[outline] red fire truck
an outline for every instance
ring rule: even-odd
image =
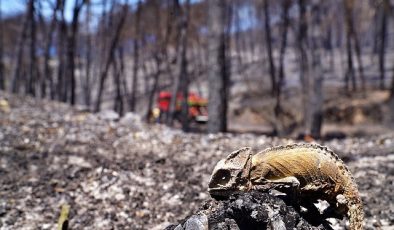
[[[189,119],[196,122],[200,123],[204,123],[208,121],[207,104],[208,103],[207,99],[201,97],[197,94],[191,91],[188,96],[189,115]],[[160,122],[168,116],[170,104],[172,93],[168,91],[161,91],[158,96],[156,103],[156,108],[153,114],[156,120]],[[183,99],[183,95],[180,93],[178,93],[176,99],[175,118],[180,120],[181,107]]]

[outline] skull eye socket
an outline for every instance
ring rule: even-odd
[[[218,170],[213,177],[209,186],[209,187],[213,187],[215,185],[226,185],[230,179],[231,177],[231,173],[227,170]]]

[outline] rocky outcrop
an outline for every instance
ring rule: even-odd
[[[214,200],[210,200],[205,203],[197,213],[187,218],[177,225],[168,226],[165,230],[194,230],[215,229],[219,230],[238,229],[269,229],[273,230],[294,229],[332,229],[324,219],[313,218],[314,226],[306,220],[307,216],[301,216],[293,207],[288,205],[281,199],[275,196],[266,193],[254,192],[231,195],[228,199],[219,201]]]

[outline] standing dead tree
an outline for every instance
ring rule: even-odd
[[[0,90],[5,90],[6,86],[5,85],[5,74],[4,57],[4,38],[3,31],[4,31],[2,18],[2,14],[1,9],[0,11],[0,49]],[[0,0],[0,9],[3,7],[1,7],[2,3],[2,0]]]
[[[23,24],[22,28],[16,49],[17,49],[16,54],[17,52],[16,62],[14,66],[14,72],[11,84],[11,89],[12,93],[18,93],[20,88],[20,84],[22,79],[21,70],[22,72],[23,57],[24,49],[28,34],[29,15],[27,13],[26,15]],[[29,12],[29,5],[27,5],[27,12]]]
[[[188,66],[187,56],[188,30],[189,16],[190,4],[190,0],[186,0],[184,13],[180,19],[180,47],[178,52],[177,65],[178,66],[180,83],[182,90],[183,100],[181,106],[181,119],[182,127],[183,131],[189,131],[189,108],[188,104],[189,86]],[[179,5],[179,1],[177,0],[177,1]]]
[[[324,73],[321,61],[323,57],[322,52],[324,39],[321,25],[323,20],[327,20],[326,19],[324,14],[329,10],[323,8],[325,4],[322,0],[321,2],[313,3],[311,11],[312,11],[311,18],[311,43],[310,47],[311,59],[310,67],[311,73],[310,78],[311,82],[308,91],[309,91],[306,120],[308,133],[315,138],[320,138],[322,124],[323,122],[323,104],[324,94],[323,89]]]
[[[157,40],[156,46],[152,54],[156,66],[156,70],[153,76],[153,83],[149,91],[148,96],[148,103],[147,110],[145,116],[146,121],[149,121],[151,117],[154,100],[155,93],[157,92],[159,85],[160,77],[164,71],[170,73],[170,67],[168,55],[167,51],[167,47],[170,41],[170,38],[172,34],[173,24],[172,22],[175,16],[169,8],[169,3],[173,0],[167,0],[167,7],[166,12],[167,10],[166,24],[164,32],[164,37],[160,31],[161,29],[160,23],[162,19],[160,12],[160,1],[156,0],[154,5],[156,31],[158,31]],[[163,114],[160,115],[163,116]]]
[[[381,15],[380,22],[379,35],[380,33],[379,51],[379,64],[380,80],[379,84],[381,90],[385,88],[385,52],[386,46],[387,26],[388,22],[387,18],[390,11],[390,4],[388,0],[383,0],[379,6],[379,10]]]
[[[116,111],[119,115],[123,115],[124,111],[123,95],[122,88],[121,86],[123,81],[122,81],[124,77],[124,59],[123,48],[119,47],[116,52],[118,57],[116,58],[115,56],[113,63],[113,71],[115,90],[114,107],[114,111]]]
[[[308,24],[307,13],[306,0],[298,0],[299,16],[299,25],[297,38],[297,42],[300,60],[300,79],[302,90],[302,96],[303,112],[304,116],[303,121],[303,125],[305,129],[305,132],[309,132],[307,130],[309,126],[308,122],[310,117],[307,116],[309,107],[308,109],[307,103],[309,98],[309,91],[310,87],[309,83],[310,75],[308,63],[308,57],[307,53],[308,45]]]
[[[135,28],[133,52],[134,56],[133,57],[134,64],[133,62],[133,67],[131,92],[129,100],[130,111],[135,111],[136,103],[136,98],[138,87],[138,72],[140,63],[139,58],[140,60],[139,53],[140,43],[141,25],[140,20],[141,22],[141,4],[142,4],[141,0],[139,0],[137,4],[135,23]]]
[[[388,101],[389,107],[389,116],[391,124],[392,126],[394,123],[394,60],[393,63],[392,79],[391,83],[390,96]],[[392,10],[391,11],[391,16],[394,17],[394,15],[393,10]],[[390,10],[390,8],[393,9],[394,8],[394,6],[388,5],[390,6],[388,6]]]
[[[361,82],[361,90],[364,92],[366,86],[364,72],[364,67],[361,55],[362,55],[360,41],[359,37],[355,28],[355,26],[353,23],[352,30],[352,35],[354,42],[354,48],[356,52],[356,54],[358,66],[359,77]]]
[[[174,9],[177,20],[178,35],[177,40],[177,58],[176,56],[177,63],[176,67],[177,71],[172,92],[172,95],[170,103],[169,114],[167,122],[168,125],[172,126],[176,115],[177,99],[178,94],[181,93],[183,97],[181,107],[182,107],[180,116],[183,130],[188,131],[188,90],[189,86],[188,85],[187,62],[187,50],[188,32],[187,34],[188,27],[189,13],[190,1],[188,0],[185,5],[183,10],[181,6],[179,0],[174,0]],[[179,91],[182,89],[182,92]]]
[[[365,79],[364,75],[363,64],[361,56],[361,48],[358,36],[355,27],[354,16],[353,14],[355,5],[353,0],[343,0],[344,6],[345,19],[346,29],[346,38],[347,60],[347,69],[345,77],[345,89],[348,93],[349,89],[349,81],[352,80],[352,89],[355,90],[357,89],[357,82],[355,77],[353,60],[352,47],[352,42],[353,40],[354,48],[356,53],[358,65],[359,75],[361,82],[361,87],[363,91],[365,88]]]
[[[228,68],[226,49],[228,40],[227,37],[228,35],[226,26],[228,22],[227,1],[225,0],[211,0],[209,3],[208,16],[209,20],[208,57],[210,65],[208,72],[209,88],[209,100],[208,109],[209,113],[208,128],[208,132],[212,133],[223,132],[227,131],[227,117],[229,85],[230,74]]]
[[[352,16],[351,11],[352,13],[352,7],[351,3],[354,1],[350,0],[344,0],[345,11],[346,27],[346,41],[347,61],[347,68],[345,76],[345,92],[349,92],[350,88],[350,84],[349,86],[350,81],[352,81],[352,87],[354,91],[356,88],[356,82],[354,68],[353,59],[352,48],[351,37],[352,25],[353,27],[352,20]]]
[[[43,98],[46,96],[47,80],[49,83],[50,98],[53,100],[55,97],[54,79],[53,78],[51,69],[49,64],[50,58],[50,51],[53,44],[53,36],[56,26],[57,22],[57,18],[56,15],[60,7],[61,1],[56,1],[56,3],[54,7],[53,5],[53,10],[52,17],[50,23],[49,28],[46,35],[45,47],[44,56],[44,71],[40,86],[41,86],[41,95]]]
[[[36,57],[36,32],[35,5],[35,1],[33,0],[29,0],[28,5],[28,10],[29,32],[29,72],[27,80],[25,89],[26,93],[30,95],[35,96],[36,92],[35,87],[37,77],[38,77]]]
[[[88,32],[85,39],[86,39],[85,46],[86,50],[85,55],[85,76],[82,81],[82,85],[84,102],[86,106],[90,107],[91,103],[91,94],[92,84],[91,78],[92,56],[92,35],[90,30],[91,14],[91,4],[89,0],[86,4],[87,5],[86,10],[86,20],[85,18],[86,25]]]
[[[269,0],[263,0],[264,21],[265,38],[266,42],[267,49],[267,54],[269,62],[269,69],[271,81],[271,93],[273,96],[275,95],[277,90],[276,77],[276,71],[274,59],[273,54],[272,42],[271,31],[270,19],[269,8]]]
[[[66,75],[67,69],[65,64],[66,62],[66,55],[65,57],[66,46],[65,48],[67,33],[67,23],[65,17],[65,0],[60,0],[59,12],[60,16],[58,29],[57,52],[58,66],[57,71],[57,75],[56,88],[57,96],[56,96],[59,101],[66,102],[67,100],[67,93],[68,85],[67,87],[68,82],[66,79]]]
[[[284,60],[287,44],[287,39],[288,29],[290,21],[289,16],[289,11],[292,1],[290,0],[286,0],[282,2],[282,16],[283,22],[282,24],[281,43],[279,61],[279,73],[276,85],[276,90],[275,94],[276,98],[276,104],[274,110],[275,116],[278,117],[281,112],[281,94],[285,76],[284,69],[284,64],[285,66]]]
[[[180,87],[180,75],[176,76],[173,81],[172,92],[170,101],[168,114],[166,123],[168,124],[166,125],[172,126],[175,118],[176,116],[177,98],[179,93]],[[178,0],[174,0],[173,3],[173,9],[174,15],[177,20],[177,27],[176,42],[177,48],[176,46],[177,55],[179,53],[181,46],[180,47],[181,42],[180,42],[182,34],[182,26],[183,26],[181,22],[182,15],[181,14],[181,8]],[[176,58],[179,58],[179,55],[176,56]],[[179,67],[177,64],[177,68]]]
[[[97,112],[100,111],[102,99],[103,89],[104,91],[104,85],[108,74],[109,68],[114,59],[115,55],[115,51],[119,41],[121,32],[125,22],[126,17],[128,13],[128,6],[126,3],[122,8],[122,10],[120,16],[119,21],[116,26],[115,31],[111,39],[109,48],[104,65],[104,67],[101,71],[99,78],[99,86],[94,110]]]
[[[75,59],[76,53],[77,39],[79,23],[79,18],[80,12],[83,6],[87,1],[88,0],[75,0],[75,2],[73,10],[73,16],[71,24],[71,31],[68,32],[67,43],[67,71],[68,75],[67,77],[70,81],[70,102],[73,106],[75,103],[76,97],[75,93],[77,85],[75,73]]]
[[[299,16],[299,20],[297,40],[298,49],[300,60],[300,79],[303,93],[302,97],[303,111],[303,127],[306,134],[318,139],[320,136],[323,119],[322,107],[324,94],[322,89],[323,81],[323,77],[322,64],[320,60],[322,57],[321,51],[323,46],[323,39],[321,30],[321,16],[324,3],[313,4],[309,13],[306,4],[306,0],[298,0]],[[306,16],[311,14],[311,19]]]

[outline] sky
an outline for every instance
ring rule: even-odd
[[[17,13],[24,12],[26,9],[26,0],[0,0],[0,9],[2,13],[2,17],[6,17]],[[37,0],[37,1],[42,7],[42,11],[44,16],[47,17],[51,16],[52,12],[52,10],[48,2],[54,2],[57,0]],[[72,17],[72,8],[73,10],[75,0],[68,0],[66,1],[65,12],[65,17],[67,21],[71,21]],[[93,13],[97,13],[101,12],[103,6],[100,4],[103,0],[91,0],[92,6],[91,8]],[[136,0],[128,0],[130,4],[134,4],[138,1]],[[126,2],[126,0],[122,0],[119,2]]]
[[[25,11],[26,4],[27,0],[0,0],[0,9],[2,13],[2,17],[4,17]],[[57,0],[35,0],[42,5],[43,14],[47,17],[51,16],[52,12],[51,8],[47,2],[54,2]],[[76,0],[66,0],[65,12],[65,16],[66,20],[71,21],[72,17],[72,9]],[[103,0],[90,0],[92,4],[91,8],[93,13],[98,13],[102,11],[102,4],[101,4]],[[120,0],[120,2],[125,2],[127,1],[133,5],[137,5],[136,4],[138,0]],[[202,1],[200,0],[191,0],[191,3]],[[184,2],[186,0],[180,0],[180,2]],[[108,7],[110,1],[107,1]]]
[[[0,0],[0,8],[2,13],[2,17],[6,17],[14,14],[24,12],[26,9],[26,0]],[[234,33],[235,30],[245,30],[249,28],[253,27],[256,22],[253,16],[255,12],[251,12],[251,8],[241,6],[237,11],[240,22],[240,28],[235,28],[235,26],[231,29]],[[44,16],[48,18],[52,16],[53,11],[48,1],[53,3],[57,0],[36,0],[42,10]],[[97,16],[101,14],[103,8],[102,4],[103,0],[90,0],[92,4],[91,5],[92,14]],[[72,17],[72,11],[76,0],[66,0],[65,13],[65,17],[67,21],[71,21]],[[127,1],[135,6],[138,0],[120,0],[120,2],[125,2]],[[191,0],[191,4],[192,3],[198,2],[202,0]],[[109,1],[107,1],[107,8],[111,7],[110,6]],[[186,0],[181,0],[179,1],[183,2]]]

